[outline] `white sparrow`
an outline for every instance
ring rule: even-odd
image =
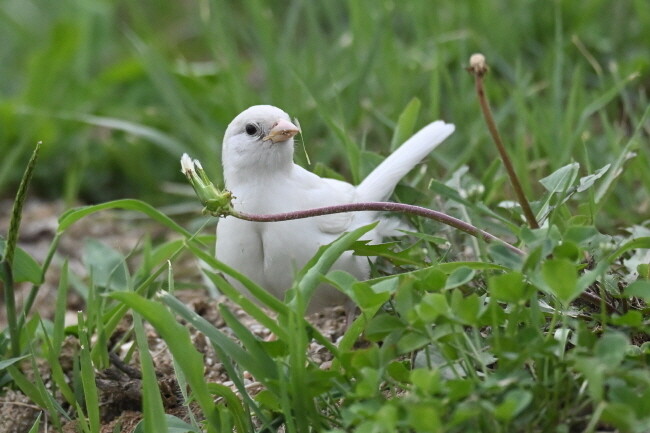
[[[424,127],[388,157],[357,186],[342,181],[320,177],[293,163],[294,137],[299,131],[284,111],[268,104],[248,108],[237,116],[227,128],[223,143],[222,158],[225,187],[236,197],[233,201],[235,210],[251,214],[268,214],[301,210],[340,204],[386,200],[393,191],[399,180],[455,130],[454,125],[436,121]],[[356,212],[321,216],[297,220],[265,223],[244,221],[230,216],[220,220],[217,227],[216,258],[241,272],[279,298],[291,287],[294,276],[316,252],[319,247],[332,242],[344,232],[383,219],[375,212]],[[348,297],[332,287],[324,285],[315,292],[307,311],[314,312],[328,306],[345,305]],[[366,279],[369,274],[368,258],[345,252],[332,268],[346,271],[359,279]],[[395,225],[385,219],[363,238],[377,243],[385,236],[395,234]],[[230,279],[231,283],[244,290],[238,282]]]

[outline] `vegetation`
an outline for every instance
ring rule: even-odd
[[[261,1],[137,2],[74,0],[43,2],[7,0],[0,6],[0,93],[0,196],[14,201],[12,223],[0,242],[6,328],[0,338],[0,385],[24,393],[58,431],[72,418],[82,432],[102,431],[96,375],[112,363],[115,346],[133,340],[126,362],[136,354],[141,372],[144,420],[139,431],[224,431],[497,432],[650,431],[650,225],[649,83],[650,3],[643,0],[623,2],[590,1],[404,2],[365,0],[269,3]],[[243,107],[268,102],[299,118],[303,132],[296,159],[317,173],[356,182],[416,128],[440,117],[457,125],[456,133],[398,187],[394,200],[440,210],[483,229],[525,251],[523,256],[498,243],[488,244],[428,220],[409,216],[414,232],[392,243],[371,246],[356,242],[369,227],[357,229],[322,249],[298,275],[284,303],[212,257],[214,218],[197,217],[200,207],[180,173],[179,158],[185,151],[200,159],[210,177],[220,177],[219,146],[226,125]],[[173,239],[143,240],[125,255],[99,242],[91,243],[85,280],[69,268],[59,245],[74,224],[106,209],[136,212],[177,236]],[[225,332],[179,301],[175,288],[193,286],[175,274],[183,254],[208,264],[207,276],[220,292],[276,335],[272,342],[258,338],[225,303],[218,308],[229,332]],[[31,179],[29,195],[66,202],[45,261],[39,263],[16,245],[25,190]],[[361,313],[339,341],[333,342],[303,318],[305,302],[323,279],[346,293],[359,305]],[[471,75],[465,69],[473,52],[485,53],[491,68],[484,82],[496,123],[540,229],[528,226],[484,122]],[[165,412],[143,321],[152,326],[169,347],[181,392],[197,414],[185,423]],[[359,281],[329,267],[348,249],[379,258],[370,281]],[[204,362],[187,329],[203,334],[219,357],[234,388],[204,380]],[[61,269],[53,317],[42,317],[30,307],[53,263]],[[74,290],[85,301],[75,326],[64,327],[67,299]],[[59,360],[69,335],[76,341],[72,378]],[[306,351],[314,340],[333,357],[327,369],[312,360]],[[244,299],[220,274],[228,274],[243,282],[259,303]],[[249,375],[262,384],[263,392],[250,393],[244,383]],[[28,285],[28,299],[16,303],[14,285]],[[42,141],[38,163],[28,162],[37,141]],[[127,331],[117,328],[132,316]]]

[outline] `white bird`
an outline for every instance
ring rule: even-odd
[[[252,214],[267,214],[303,210],[319,207],[358,202],[385,201],[390,196],[399,180],[454,131],[454,125],[436,121],[424,127],[388,157],[357,186],[342,181],[319,177],[293,162],[294,142],[293,138],[300,130],[283,110],[269,105],[251,106],[238,115],[228,126],[223,140],[222,159],[225,186],[235,197],[233,204],[236,210]],[[216,254],[217,259],[239,271],[279,298],[291,287],[295,274],[311,259],[320,246],[331,243],[343,233],[380,219],[376,212],[356,212],[315,217],[298,220],[265,223],[244,221],[230,216],[220,220],[217,227]],[[345,305],[348,300],[346,296],[332,287],[324,285],[314,293],[308,312],[318,311],[328,306]],[[332,268],[346,271],[360,280],[369,277],[369,259],[346,252]],[[395,234],[394,226],[384,220],[363,238],[376,242],[385,236]],[[229,279],[231,283],[245,291],[237,281]]]

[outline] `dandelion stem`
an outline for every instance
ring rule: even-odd
[[[353,203],[282,213],[265,215],[254,215],[236,211],[232,204],[233,195],[229,191],[217,189],[209,179],[198,161],[192,159],[185,153],[181,159],[181,169],[194,189],[199,199],[204,206],[204,213],[219,217],[232,216],[239,219],[258,222],[276,222],[313,217],[331,214],[364,211],[399,212],[428,218],[450,226],[487,242],[499,242],[515,253],[522,255],[525,254],[521,250],[489,233],[461,220],[440,212],[417,206],[391,202],[375,202]]]
[[[483,55],[479,54],[474,54],[470,59],[470,65],[468,70],[475,78],[475,87],[481,109],[489,131],[496,146],[515,192],[516,197],[522,208],[523,212],[528,224],[532,228],[539,228],[539,225],[526,198],[517,175],[512,164],[501,138],[495,122],[484,90],[483,81],[483,77],[487,74],[488,68]]]
[[[233,211],[229,214],[242,220],[261,222],[274,222],[306,218],[331,214],[340,213],[362,211],[374,211],[397,212],[414,215],[431,219],[455,228],[466,233],[489,242],[499,242],[515,253],[523,255],[523,251],[493,235],[468,223],[441,212],[413,205],[390,202],[362,202],[331,206],[298,211],[274,214],[260,215],[254,215]]]

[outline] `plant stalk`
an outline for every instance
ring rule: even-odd
[[[306,218],[338,213],[365,211],[399,212],[423,217],[434,220],[457,229],[487,242],[499,242],[515,253],[523,255],[523,251],[493,235],[470,224],[441,212],[413,205],[390,202],[362,202],[331,206],[298,211],[274,214],[260,215],[253,215],[236,211],[232,211],[230,215],[243,220],[259,222],[274,222]]]
[[[495,143],[511,183],[514,189],[516,197],[522,208],[522,210],[530,228],[539,228],[539,225],[525,196],[523,189],[506,150],[501,138],[495,122],[484,90],[483,81],[483,77],[487,74],[488,68],[484,57],[480,54],[474,54],[470,59],[470,66],[468,70],[475,78],[475,88],[483,115],[492,138]]]
[[[40,283],[33,285],[23,306],[23,310],[21,315],[18,319],[18,328],[21,329],[26,318],[29,314],[40,288],[45,280],[45,275],[50,265],[59,243],[60,238],[62,233],[57,232],[49,247],[47,255],[42,267]]]
[[[23,205],[26,199],[26,194],[36,163],[40,149],[41,142],[38,141],[23,175],[13,205],[7,240],[1,263],[2,277],[4,284],[5,305],[11,344],[11,350],[12,356],[16,357],[20,355],[20,341],[19,336],[20,330],[17,319],[13,275],[12,269],[15,251],[17,245],[18,235],[22,214]]]

